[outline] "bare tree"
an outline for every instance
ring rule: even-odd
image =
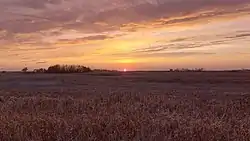
[[[26,67],[22,69],[22,72],[27,72],[28,70],[28,68]]]

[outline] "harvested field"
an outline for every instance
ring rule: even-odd
[[[76,74],[32,74],[10,73],[0,74],[0,141],[81,141],[85,140],[96,141],[162,141],[230,141],[244,141],[250,140],[250,72],[128,72],[126,73],[98,73]]]

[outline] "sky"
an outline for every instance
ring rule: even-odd
[[[88,66],[92,68],[114,69],[121,70],[125,68],[128,70],[163,70],[173,68],[204,68],[209,70],[250,68],[249,57],[250,59],[250,0],[92,0],[90,1],[78,0],[0,0],[0,70],[19,70],[26,66],[31,69],[45,67],[56,64],[78,64]]]

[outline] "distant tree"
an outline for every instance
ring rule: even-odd
[[[43,68],[39,68],[41,69],[34,69],[34,71],[32,72],[39,73],[45,73],[47,70]]]
[[[178,69],[174,69],[174,72],[180,72],[180,69],[176,68]]]
[[[50,66],[47,70],[48,73],[55,73],[60,71],[61,70],[63,69],[59,67],[61,66],[59,65],[53,65],[55,66]]]
[[[206,69],[202,68],[197,68],[193,71],[202,72]]]
[[[113,70],[101,69],[95,69],[92,71],[97,72],[118,72],[118,70]]]
[[[202,72],[206,70],[203,68],[198,68],[192,69],[184,68],[178,69],[179,68],[176,69],[172,70],[174,69],[170,69],[170,73],[171,71],[178,72]]]
[[[26,67],[22,69],[22,72],[27,72],[28,70],[28,68]]]
[[[84,66],[78,65],[53,65],[55,66],[50,66],[47,70],[46,72],[49,73],[78,73],[89,72],[92,70],[89,68]]]

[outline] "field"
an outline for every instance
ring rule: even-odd
[[[250,140],[250,72],[131,72],[121,73],[117,72],[107,73],[98,73],[72,74],[50,74],[16,73],[6,73],[0,74],[0,141],[108,141],[245,141]]]

